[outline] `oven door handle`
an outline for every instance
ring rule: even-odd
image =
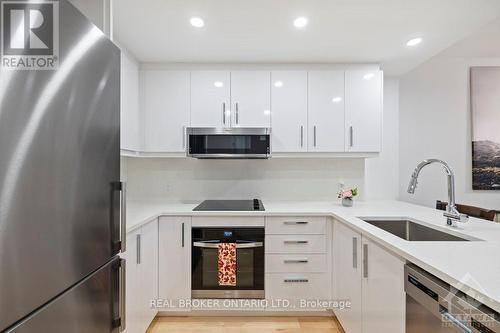
[[[211,242],[193,242],[193,247],[216,249],[217,249],[220,242],[214,243],[213,241]],[[263,242],[248,242],[244,243],[237,243],[236,247],[237,249],[250,248],[254,248],[263,247]]]

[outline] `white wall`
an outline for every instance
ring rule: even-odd
[[[377,158],[370,158],[366,159],[365,170],[365,199],[390,199],[395,200],[398,196],[398,187],[399,183],[398,174],[399,170],[398,166],[399,152],[399,82],[397,78],[384,77],[384,102],[382,151]]]
[[[439,158],[447,161],[454,170],[456,175],[457,202],[496,209],[500,209],[500,191],[472,191],[471,162],[471,117],[469,103],[469,66],[493,65],[500,66],[500,19],[480,31],[451,47],[404,76],[400,80],[400,159],[399,168],[400,180],[399,191],[400,199],[433,207],[436,199],[447,200],[445,172],[438,166],[430,166],[422,171],[416,193],[412,196],[405,192],[411,172],[418,162],[426,158]]]

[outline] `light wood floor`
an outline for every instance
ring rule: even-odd
[[[227,333],[231,332],[238,333],[343,333],[342,329],[335,318],[327,317],[157,317],[148,329],[147,333],[192,333],[196,332],[203,333]]]

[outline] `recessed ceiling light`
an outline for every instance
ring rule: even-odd
[[[220,88],[224,86],[224,83],[220,81],[215,81],[214,84],[215,87]]]
[[[406,45],[409,46],[415,46],[419,44],[423,41],[423,38],[419,37],[418,38],[414,38],[409,40],[410,41],[407,41]]]
[[[293,23],[296,28],[304,28],[308,23],[308,19],[305,17],[299,17],[295,19]]]
[[[204,26],[204,22],[202,18],[198,17],[191,17],[190,19],[190,23],[193,27],[200,28]]]
[[[374,74],[372,73],[368,73],[366,74],[362,77],[366,80],[369,80],[373,78],[374,76]]]
[[[283,82],[281,81],[276,81],[275,83],[274,81],[274,86],[277,87],[282,87],[283,86]]]
[[[334,103],[338,103],[342,101],[342,98],[340,97],[334,97],[333,99],[332,97],[332,102]]]

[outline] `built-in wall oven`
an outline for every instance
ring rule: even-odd
[[[229,228],[195,227],[192,231],[192,298],[231,298],[260,299],[265,297],[264,288],[264,241],[265,233],[263,227],[245,227]],[[228,243],[236,246],[236,280],[234,285],[221,285],[218,272],[219,243]]]

